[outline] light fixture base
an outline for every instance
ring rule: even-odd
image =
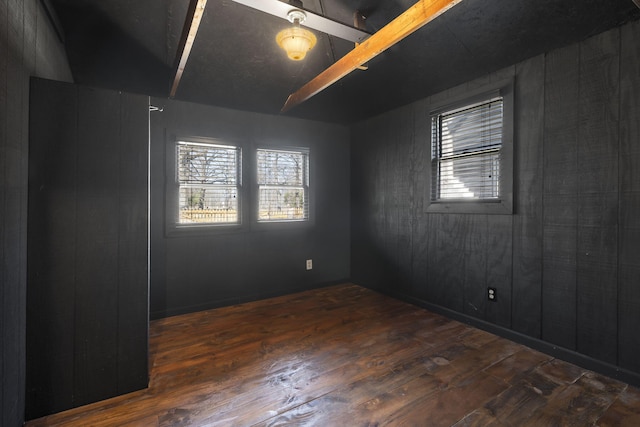
[[[293,9],[288,12],[287,17],[289,21],[293,24],[301,24],[305,21],[307,16],[305,12],[301,10],[297,9]]]

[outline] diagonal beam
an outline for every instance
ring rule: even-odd
[[[463,0],[419,0],[418,2],[355,48],[297,91],[289,96],[281,112],[285,112],[307,100],[339,80],[363,64],[375,57],[428,23]]]
[[[207,0],[191,0],[188,9],[182,34],[175,61],[176,67],[176,72],[169,97],[174,98],[181,79],[197,33],[205,8]]]

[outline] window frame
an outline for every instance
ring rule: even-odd
[[[426,201],[426,213],[466,213],[489,214],[513,214],[513,207],[514,169],[513,165],[514,141],[514,80],[511,78],[486,85],[457,97],[450,98],[443,102],[432,106],[428,116],[428,134],[427,138],[428,144],[427,174]],[[457,110],[487,101],[498,96],[503,99],[503,111],[502,144],[499,152],[500,164],[500,199],[482,199],[432,200],[433,183],[433,164],[432,117]]]
[[[245,155],[246,157],[246,145],[233,140],[211,137],[197,137],[181,135],[174,135],[166,141],[165,160],[165,231],[167,236],[187,235],[234,232],[246,228],[246,212],[247,200]],[[179,214],[180,183],[178,165],[178,149],[180,142],[215,145],[235,148],[239,150],[238,167],[237,199],[238,221],[231,223],[179,223]]]
[[[251,208],[252,220],[252,227],[257,229],[285,227],[286,228],[306,227],[313,224],[315,220],[314,210],[315,202],[315,192],[313,189],[313,171],[314,171],[312,151],[310,147],[306,146],[270,145],[259,144],[254,147],[252,151],[252,163],[251,167],[252,171],[253,194],[252,198],[253,204]],[[259,220],[260,198],[260,191],[261,185],[258,181],[258,152],[261,150],[291,152],[300,152],[306,154],[306,177],[307,213],[307,219]]]

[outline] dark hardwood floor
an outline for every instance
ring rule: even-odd
[[[427,426],[640,426],[640,390],[474,328],[354,285],[346,284],[266,300],[159,320],[150,324],[150,388],[29,422],[28,426],[259,426],[299,425],[310,426],[376,426],[380,425]]]

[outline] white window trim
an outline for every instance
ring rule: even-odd
[[[427,141],[428,147],[428,157],[427,161],[428,167],[425,205],[427,213],[466,213],[489,214],[513,214],[513,171],[514,119],[514,83],[512,78],[484,86],[461,96],[449,99],[442,103],[432,106],[429,117],[424,119],[429,121]],[[431,194],[432,187],[432,164],[431,117],[469,105],[488,100],[499,95],[503,100],[503,115],[502,146],[500,150],[500,186],[501,190],[500,199],[446,200],[448,199],[432,200]]]

